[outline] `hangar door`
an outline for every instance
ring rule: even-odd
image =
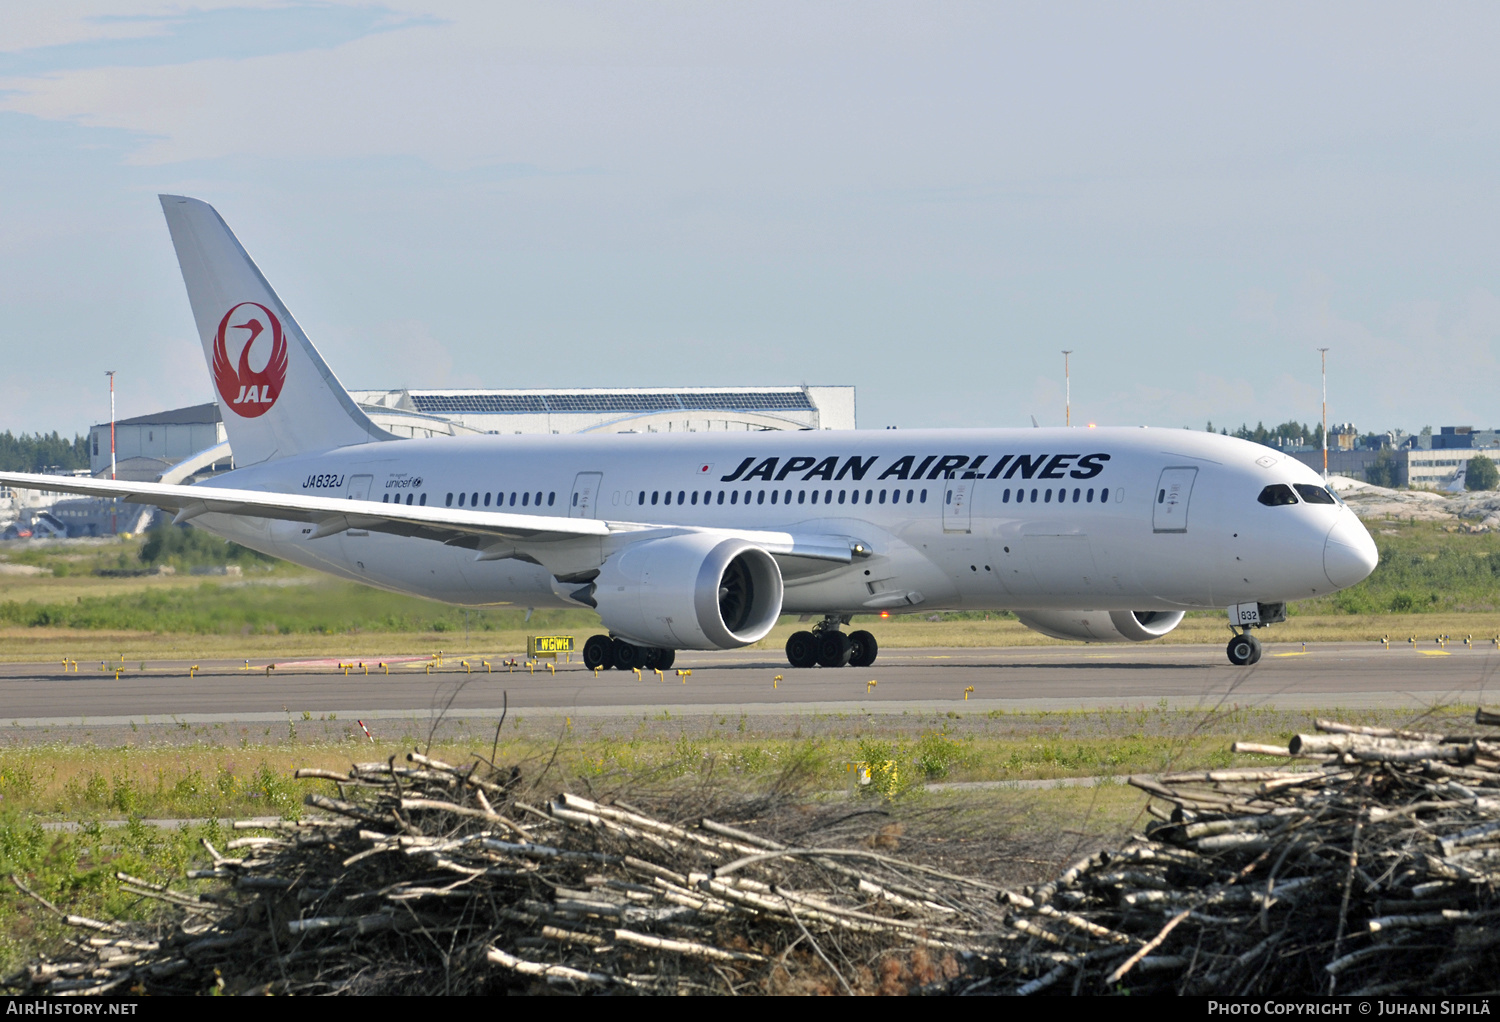
[[[1157,533],[1180,533],[1187,532],[1189,505],[1197,471],[1197,467],[1169,467],[1162,470],[1153,505],[1153,531]]]

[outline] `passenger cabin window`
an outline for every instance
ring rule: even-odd
[[[1268,506],[1276,506],[1289,505],[1297,503],[1297,498],[1290,487],[1284,484],[1272,484],[1267,486],[1262,490],[1257,499],[1262,504]]]
[[[1295,489],[1305,502],[1312,504],[1335,504],[1336,502],[1333,496],[1324,488],[1310,484],[1294,484]]]

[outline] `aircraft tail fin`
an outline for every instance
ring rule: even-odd
[[[1465,491],[1466,485],[1467,463],[1459,465],[1454,474],[1445,486],[1444,491],[1451,493],[1461,493]]]
[[[198,199],[162,194],[161,199],[236,465],[243,466],[301,453],[395,438],[374,424],[347,393],[215,209]]]

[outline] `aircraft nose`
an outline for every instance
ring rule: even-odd
[[[1378,551],[1368,532],[1354,516],[1346,513],[1333,527],[1326,538],[1324,556],[1325,574],[1334,586],[1342,589],[1354,585],[1370,575],[1378,563]]]

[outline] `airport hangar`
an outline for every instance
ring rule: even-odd
[[[692,432],[851,429],[856,427],[855,387],[848,385],[784,387],[572,389],[402,389],[350,391],[351,396],[376,424],[399,438],[491,434]],[[187,483],[234,467],[217,403],[212,402],[115,421],[115,472],[118,479]],[[140,529],[151,509],[77,498],[57,501],[50,510],[72,535],[99,535]],[[107,478],[111,471],[110,422],[89,428],[90,474]]]
[[[798,387],[582,389],[550,390],[407,389],[350,391],[351,396],[376,424],[400,438],[483,434],[692,432],[831,429],[856,428],[855,390],[854,386],[806,386]],[[214,468],[223,471],[231,456],[217,403],[208,403],[120,420],[114,423],[117,477],[141,481],[181,481]],[[110,423],[90,427],[90,470],[94,476],[107,476],[111,468]]]

